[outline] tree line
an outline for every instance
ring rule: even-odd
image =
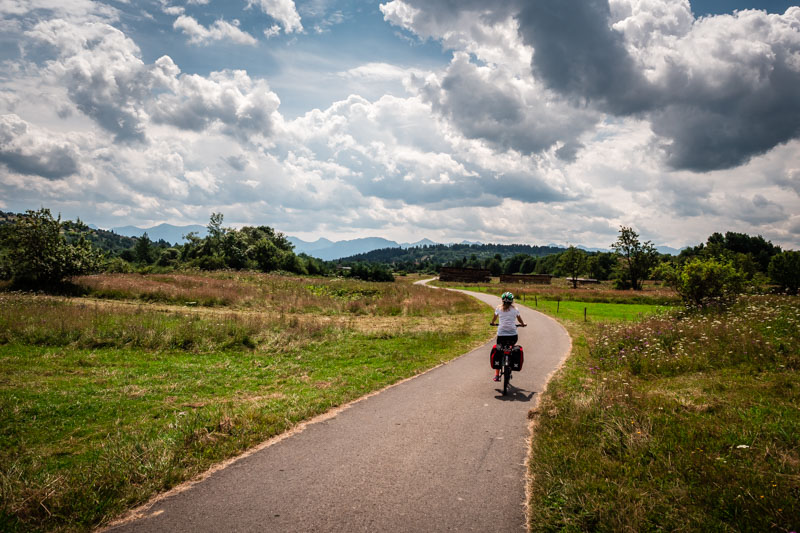
[[[302,275],[341,275],[376,281],[394,281],[391,271],[383,265],[360,264],[340,271],[337,265],[303,254],[296,254],[285,235],[268,226],[247,226],[237,229],[223,226],[223,214],[212,213],[204,238],[192,233],[185,236],[186,243],[174,245],[163,241],[153,242],[146,233],[138,238],[119,237],[110,233],[91,230],[81,222],[61,221],[60,215],[54,218],[48,208],[42,208],[11,217],[5,214],[0,229],[0,279],[9,282],[12,287],[27,289],[45,289],[57,287],[72,276],[102,272],[123,273],[139,272],[143,273],[172,271],[178,269],[220,270],[224,269],[269,272],[283,272]],[[128,247],[119,246],[119,242],[128,243]]]
[[[784,250],[761,237],[732,232],[712,234],[705,243],[682,250],[678,256],[660,254],[650,241],[641,241],[634,228],[621,227],[611,252],[588,252],[572,246],[568,248],[489,244],[427,245],[409,249],[389,248],[336,261],[326,261],[303,254],[296,254],[285,235],[268,226],[224,227],[222,213],[212,213],[204,238],[190,232],[184,244],[151,241],[146,233],[140,238],[123,237],[101,230],[91,230],[80,220],[62,222],[60,216],[55,219],[47,208],[18,215],[0,214],[0,278],[19,288],[45,288],[56,285],[75,275],[99,272],[162,272],[180,269],[218,270],[226,269],[328,276],[337,275],[377,281],[393,281],[393,272],[419,272],[435,274],[444,266],[488,269],[494,277],[503,274],[548,274],[571,279],[575,287],[582,275],[601,281],[612,280],[617,289],[641,290],[645,280],[657,280],[675,288],[687,301],[698,304],[722,300],[740,292],[747,286],[762,287],[771,284],[777,290],[797,294],[800,283],[800,252]]]

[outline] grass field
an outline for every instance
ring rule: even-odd
[[[800,392],[797,375],[800,364],[800,300],[789,297],[747,297],[729,311],[663,315],[632,322],[592,323],[564,320],[574,340],[572,356],[548,387],[536,412],[530,459],[530,530],[536,531],[796,531],[800,526]]]
[[[563,283],[548,286],[512,285],[502,285],[496,282],[488,284],[462,284],[443,282],[434,282],[437,286],[499,295],[508,290],[515,294],[515,302],[533,309],[564,320],[595,322],[624,321],[636,320],[654,314],[659,314],[678,307],[680,303],[673,291],[650,285],[648,291],[638,293],[610,289],[607,284],[572,289]]]
[[[484,308],[475,300],[456,294],[440,294],[430,300],[424,288],[402,282],[388,284],[247,274],[204,276],[99,276],[75,280],[84,298],[65,298],[0,292],[0,531],[84,531],[228,458],[309,418],[459,355],[485,339]]]

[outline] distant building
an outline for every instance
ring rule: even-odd
[[[448,267],[441,267],[439,275],[439,281],[446,281],[468,283],[476,283],[491,282],[491,272],[487,269],[461,268]]]

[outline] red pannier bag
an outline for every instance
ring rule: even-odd
[[[510,359],[512,370],[517,371],[521,371],[524,361],[524,356],[522,347],[516,344],[512,349]]]
[[[502,357],[500,357],[501,353],[498,349],[496,344],[491,348],[490,359],[490,366],[494,369],[502,369]]]

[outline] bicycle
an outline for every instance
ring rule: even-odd
[[[500,369],[503,377],[503,397],[507,394],[509,382],[513,371],[520,371],[524,360],[522,346],[516,345],[495,345],[492,350],[491,361],[493,369]],[[518,323],[517,327],[524,327],[526,326]]]

